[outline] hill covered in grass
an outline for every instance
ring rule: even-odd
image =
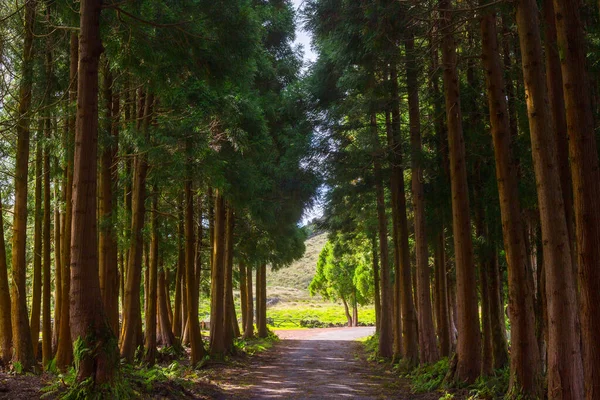
[[[306,251],[303,257],[288,267],[280,269],[279,271],[269,271],[267,274],[267,286],[270,288],[283,288],[305,292],[308,296],[308,287],[314,276],[316,271],[316,267],[319,254],[327,241],[327,233],[321,233],[307,239],[305,243],[306,247]]]

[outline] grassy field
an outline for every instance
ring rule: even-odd
[[[267,295],[268,299],[267,318],[273,321],[272,328],[300,328],[300,321],[316,321],[320,323],[337,325],[347,323],[342,303],[333,303],[323,299],[319,296],[310,296],[307,288],[315,274],[318,257],[321,250],[327,241],[327,234],[323,233],[310,238],[306,242],[306,252],[303,258],[295,262],[290,266],[277,271],[267,270]],[[375,318],[373,306],[359,307],[359,323],[374,324]],[[209,300],[203,298],[200,302],[200,313],[201,319],[209,319]],[[238,318],[240,318],[240,310],[239,291],[235,291],[234,296]]]
[[[305,242],[306,250],[304,257],[289,266],[278,271],[269,271],[267,275],[267,287],[272,288],[276,287],[281,288],[288,288],[301,290],[307,293],[307,289],[316,271],[316,266],[319,254],[327,241],[327,234],[323,233],[310,238]]]
[[[339,304],[318,302],[298,304],[291,304],[285,303],[268,308],[267,314],[273,321],[273,327],[278,328],[298,328],[301,320],[308,321],[318,321],[325,324],[331,324],[336,325],[341,324],[345,324],[347,320],[345,316],[343,305]],[[374,310],[371,305],[364,307],[359,307],[358,316],[359,323],[375,324],[375,318]]]

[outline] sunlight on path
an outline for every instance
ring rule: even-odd
[[[410,398],[409,391],[401,385],[404,383],[391,373],[371,366],[365,361],[362,345],[358,340],[374,333],[374,327],[358,327],[356,328],[334,328],[276,331],[282,340],[271,350],[259,355],[237,384],[237,388],[227,391],[227,398],[238,399],[372,399]]]

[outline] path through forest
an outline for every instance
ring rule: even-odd
[[[276,332],[282,340],[270,350],[253,357],[247,369],[233,376],[228,376],[226,385],[222,385],[226,398],[233,399],[412,399],[428,397],[411,395],[406,382],[385,368],[368,363],[362,344],[356,340],[371,335],[375,329],[368,327],[336,328],[282,331]]]

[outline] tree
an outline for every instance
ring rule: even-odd
[[[533,290],[529,285],[527,262],[527,250],[525,246],[524,229],[522,224],[516,172],[512,160],[510,146],[511,139],[508,116],[508,107],[504,90],[505,86],[502,74],[502,68],[498,48],[495,14],[488,11],[481,19],[482,59],[486,75],[487,90],[491,131],[495,150],[496,170],[502,217],[502,224],[508,267],[508,276],[511,328],[511,392],[516,393],[526,392],[532,396],[541,396],[541,365],[535,335],[535,320]]]
[[[30,327],[28,318],[26,292],[26,259],[27,195],[28,191],[27,184],[29,154],[30,126],[30,119],[29,115],[31,104],[33,69],[33,42],[36,5],[36,1],[30,0],[25,3],[25,30],[23,52],[22,73],[19,91],[19,102],[17,126],[17,153],[15,167],[15,192],[12,247],[12,271],[11,304],[13,349],[13,362],[18,362],[26,372],[34,367],[34,358]]]
[[[71,335],[75,340],[75,346],[79,355],[77,377],[79,381],[91,378],[95,385],[110,383],[118,369],[117,344],[116,339],[111,329],[102,304],[98,275],[96,206],[98,115],[98,64],[103,49],[100,34],[100,16],[102,8],[102,0],[85,0],[81,2],[80,19],[80,37],[77,108],[73,188],[73,211],[71,247],[71,276],[70,299],[72,305],[70,315]]]
[[[475,273],[469,211],[469,204],[467,180],[465,161],[465,151],[456,64],[456,47],[451,30],[452,12],[449,0],[440,0],[439,5],[441,12],[440,29],[443,33],[442,42],[442,61],[448,135],[452,196],[452,216],[456,270],[458,318],[458,328],[459,332],[457,348],[457,355],[458,361],[456,373],[456,380],[472,382],[480,375],[481,365],[479,318],[477,308],[477,294],[474,282]]]
[[[585,395],[587,399],[592,399],[600,395],[600,350],[596,347],[600,340],[600,322],[596,317],[600,311],[600,271],[598,267],[600,263],[600,208],[598,203],[600,196],[600,170],[594,130],[594,120],[586,62],[584,31],[578,4],[559,0],[554,1],[557,33],[561,65],[569,142],[575,211],[579,275],[581,328],[585,377]]]
[[[543,242],[545,277],[548,319],[553,326],[549,331],[548,356],[548,385],[550,398],[580,398],[584,397],[583,384],[583,369],[577,324],[576,298],[571,263],[571,251],[562,198],[555,193],[562,193],[556,165],[556,145],[549,112],[544,72],[540,67],[542,60],[542,54],[537,5],[532,0],[522,0],[517,3],[516,18],[520,41],[525,90],[528,94],[527,106],[537,190]]]

